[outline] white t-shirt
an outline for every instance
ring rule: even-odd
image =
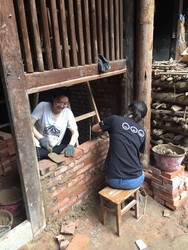
[[[60,144],[65,134],[67,127],[71,131],[75,130],[77,129],[77,125],[74,116],[72,112],[69,108],[64,108],[61,112],[58,117],[54,117],[51,107],[52,104],[48,102],[40,102],[33,111],[32,113],[32,117],[36,120],[35,126],[39,133],[40,133],[45,137],[49,139],[50,146],[54,147]],[[37,147],[41,147],[38,141],[37,140],[36,144]]]

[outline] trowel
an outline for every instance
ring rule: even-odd
[[[50,153],[48,155],[49,158],[56,163],[60,163],[64,161],[65,159],[65,158],[64,154],[58,154],[52,151],[54,149],[51,147],[49,147],[48,150]]]

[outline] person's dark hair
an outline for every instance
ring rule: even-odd
[[[52,100],[57,99],[63,96],[65,96],[69,98],[70,96],[70,91],[67,87],[63,87],[63,88],[54,89],[51,94],[52,94]]]
[[[132,102],[129,106],[128,112],[127,114],[128,116],[132,115],[132,119],[133,118],[135,122],[138,122],[142,120],[142,118],[144,118],[147,112],[147,107],[145,103],[142,101],[136,100]]]

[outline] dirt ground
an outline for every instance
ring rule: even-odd
[[[44,232],[39,235],[31,242],[27,245],[21,248],[21,250],[34,250],[38,249],[43,250],[58,250],[59,248],[58,242],[56,236],[60,234],[60,226],[79,219],[79,224],[75,232],[74,236],[65,236],[69,241],[73,240],[77,234],[82,235],[88,240],[87,247],[81,247],[82,243],[78,242],[77,247],[70,249],[73,250],[81,249],[92,250],[98,249],[103,250],[112,250],[116,249],[121,250],[136,250],[138,249],[135,243],[136,240],[141,239],[147,245],[147,249],[158,250],[184,250],[188,249],[188,201],[181,207],[177,210],[173,211],[157,203],[152,197],[148,196],[147,200],[146,213],[138,222],[134,215],[134,211],[129,211],[122,217],[122,233],[120,238],[116,234],[116,226],[115,217],[109,213],[107,217],[108,218],[105,226],[101,224],[100,219],[99,196],[94,196],[89,199],[87,203],[76,209],[68,216],[60,221],[47,226]],[[144,208],[144,200],[140,206],[140,215],[142,215]]]

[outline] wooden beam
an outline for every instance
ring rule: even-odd
[[[9,114],[9,118],[11,125],[12,134],[16,150],[17,160],[25,206],[27,218],[31,223],[32,230],[34,235],[45,225],[40,183],[38,167],[38,164],[35,147],[33,141],[30,110],[28,96],[24,87],[24,83],[25,79],[24,74],[24,68],[21,62],[22,62],[18,35],[14,10],[13,1],[11,0],[1,0],[1,7],[0,24],[0,55],[1,53],[0,62],[0,70],[2,81],[4,88],[6,102]]]
[[[28,91],[28,93],[33,93],[49,89],[56,88],[63,86],[69,86],[80,83],[92,80],[100,79],[106,77],[124,73],[126,72],[126,60],[122,60],[118,61],[110,62],[111,68],[106,73],[100,74],[98,72],[98,65],[96,64],[61,69],[50,71],[41,72],[37,72],[30,74],[25,74],[26,80],[26,86],[25,86]]]
[[[150,130],[151,108],[151,86],[152,78],[151,80],[152,72],[152,56],[153,40],[154,18],[154,10],[155,0],[139,0],[136,7],[137,13],[136,32],[136,42],[137,40],[136,49],[136,68],[135,72],[136,88],[135,86],[136,94],[136,99],[143,100],[146,104],[148,108],[148,111],[143,123],[146,131],[147,136],[146,143],[146,152],[149,160],[150,150]]]

